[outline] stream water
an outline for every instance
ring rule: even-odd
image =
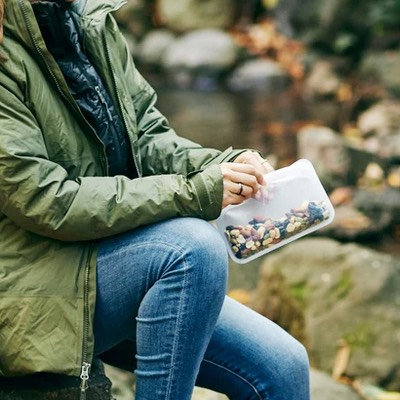
[[[279,166],[286,165],[295,160],[297,151],[296,132],[300,126],[311,121],[317,121],[330,126],[334,126],[339,110],[337,104],[330,102],[309,103],[300,97],[293,87],[284,92],[271,94],[261,92],[245,93],[231,92],[226,90],[204,91],[170,88],[156,80],[152,82],[158,93],[158,107],[169,120],[170,124],[180,135],[199,143],[203,146],[217,148],[223,150],[230,146],[237,148],[251,148],[256,149],[267,155],[273,154],[277,159]]]

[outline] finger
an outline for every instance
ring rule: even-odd
[[[270,173],[270,172],[274,171],[274,169],[270,163],[269,164],[268,160],[263,160],[261,163],[261,164],[263,168],[266,173]]]
[[[263,175],[266,173],[272,172],[274,169],[270,163],[269,162],[269,161],[263,158],[257,153],[253,152],[248,158],[247,162],[255,167],[257,171],[258,171]]]
[[[240,182],[244,179],[244,174],[254,178],[256,182],[260,185],[264,185],[264,176],[263,178],[264,171],[259,164],[257,166],[247,163],[246,164],[233,162],[234,163],[227,163],[228,170],[232,172],[232,174],[228,176],[231,177],[233,181]],[[252,184],[249,182],[245,181],[244,183],[250,186],[257,186]]]
[[[245,187],[244,185],[240,186],[240,184],[228,181],[228,182],[223,181],[223,185],[224,183],[224,188],[223,201],[222,206],[223,208],[229,205],[236,205],[242,203],[246,198],[245,192],[246,193],[252,189],[250,189]],[[240,190],[242,191],[240,194]]]

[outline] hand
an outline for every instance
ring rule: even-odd
[[[234,162],[236,163],[240,163],[249,164],[254,166],[258,172],[264,175],[265,174],[273,171],[274,169],[270,164],[268,161],[261,157],[259,153],[253,151],[249,151],[249,150],[242,153],[236,158]]]
[[[257,152],[247,151],[238,156],[233,163],[225,163],[221,164],[221,170],[223,175],[224,191],[222,208],[232,204],[239,204],[248,198],[262,194],[260,190],[265,184],[263,177],[264,174],[274,171],[274,169],[267,160],[263,159]]]
[[[239,204],[256,194],[264,183],[263,174],[260,169],[251,164],[234,162],[232,163],[222,163],[220,166],[223,177],[223,183],[224,187],[223,196],[222,208],[232,204]]]

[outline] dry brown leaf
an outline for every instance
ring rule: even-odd
[[[335,380],[341,379],[345,373],[350,359],[351,349],[350,345],[343,339],[339,341],[333,367],[332,376]]]

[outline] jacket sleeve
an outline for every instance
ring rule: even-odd
[[[215,165],[211,165],[192,177],[174,174],[153,176],[131,180],[121,176],[113,177],[87,177],[71,178],[63,167],[49,159],[43,135],[33,115],[23,101],[10,91],[0,85],[0,221],[5,216],[23,228],[41,235],[65,241],[90,240],[104,237],[130,230],[139,226],[178,216],[191,216],[207,219],[216,218],[220,212],[222,200],[222,181],[220,169]]]

